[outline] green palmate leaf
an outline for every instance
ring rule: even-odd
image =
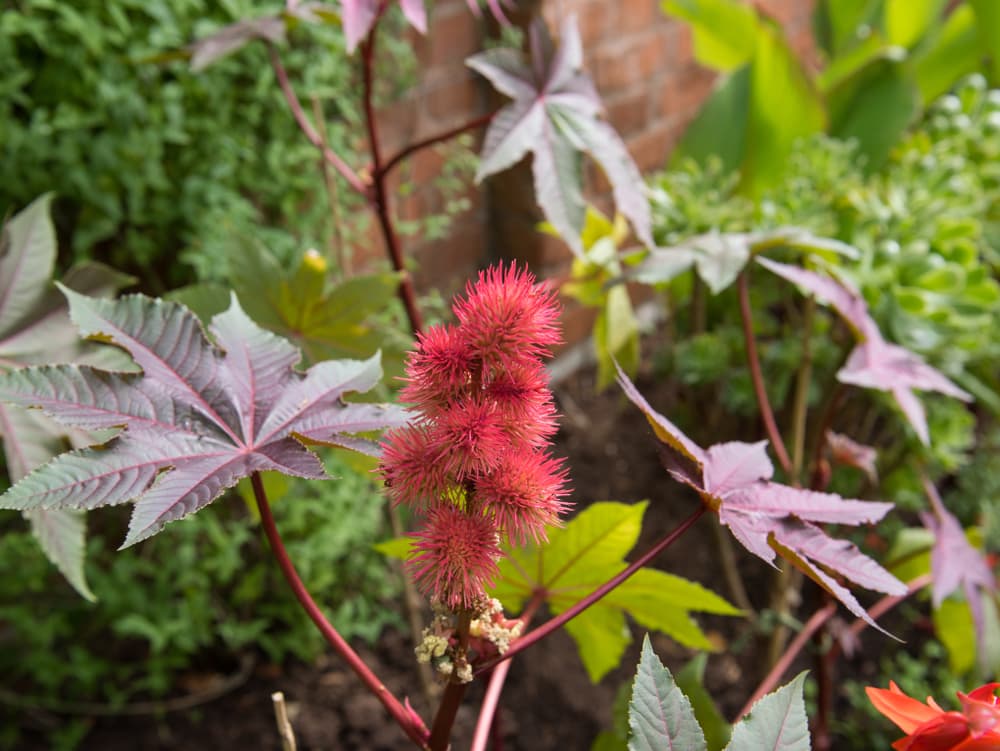
[[[923,104],[927,105],[949,90],[960,77],[979,68],[981,54],[977,28],[977,17],[971,6],[963,3],[949,15],[933,44],[915,60],[914,66],[916,81]]]
[[[758,28],[757,41],[751,69],[751,95],[748,114],[746,138],[746,154],[740,186],[749,194],[755,195],[778,182],[785,168],[785,163],[796,140],[824,130],[826,118],[824,105],[813,83],[808,77],[783,36],[781,28],[771,22],[761,22]]]
[[[210,342],[193,313],[180,305],[133,294],[115,301],[92,299],[66,289],[74,321],[85,336],[98,336],[127,350],[143,373],[118,373],[71,365],[26,368],[0,376],[0,398],[41,410],[66,424],[85,429],[125,428],[108,445],[66,453],[29,474],[0,498],[0,506],[18,509],[84,509],[136,500],[125,546],[155,534],[167,523],[197,511],[251,473],[270,470],[304,478],[323,479],[326,475],[318,458],[303,444],[320,443],[376,452],[378,447],[353,435],[404,423],[406,415],[386,405],[343,403],[342,395],[370,390],[381,376],[377,354],[367,361],[343,360],[319,363],[303,373],[293,369],[301,354],[292,344],[254,325],[233,298],[229,310],[213,319],[211,330],[217,344]]]
[[[628,747],[629,751],[706,751],[706,741],[688,699],[677,686],[670,673],[662,664],[652,649],[648,635],[643,640],[642,653],[633,686],[629,712],[630,737]]]
[[[674,677],[677,685],[690,702],[696,718],[704,733],[708,751],[721,751],[729,741],[731,733],[731,726],[725,719],[704,685],[704,676],[708,655],[700,652],[686,664]]]
[[[752,7],[736,0],[664,0],[662,7],[665,12],[689,23],[692,27],[695,57],[701,64],[719,71],[730,71],[747,63],[754,54],[758,19]]]
[[[885,0],[884,11],[884,25],[890,43],[903,47],[914,47],[935,24],[946,4],[945,0]]]
[[[108,359],[84,348],[68,318],[65,301],[53,287],[50,279],[56,255],[56,237],[49,215],[52,196],[45,195],[14,216],[5,226],[0,241],[0,375],[12,368],[37,362],[60,361],[87,358],[91,361]],[[9,480],[16,482],[63,450],[67,444],[81,445],[89,440],[82,431],[64,429],[41,414],[27,412],[15,406],[0,405],[0,433]],[[37,509],[24,512],[35,537],[48,557],[78,592],[88,599],[93,599],[83,573],[85,523],[81,514],[69,511]],[[98,264],[76,266],[63,278],[67,286],[96,295],[113,294],[121,287],[131,283],[131,279]]]
[[[990,57],[994,82],[1000,81],[1000,5],[993,0],[969,0],[969,4],[972,8],[976,16],[976,27],[982,51]]]
[[[846,140],[853,139],[858,143],[859,152],[867,157],[866,167],[871,170],[881,167],[889,156],[889,152],[916,115],[919,107],[919,95],[911,75],[907,74],[902,64],[888,63],[879,63],[879,69],[860,83],[843,116],[833,130],[834,135]]]
[[[531,152],[536,198],[548,221],[579,257],[585,248],[580,238],[586,220],[586,206],[582,194],[581,152],[587,152],[598,162],[610,182],[618,211],[629,219],[641,242],[652,247],[650,208],[642,189],[641,175],[616,132],[599,117],[602,105],[592,83],[583,71],[582,47],[574,18],[569,16],[560,29],[560,44],[555,53],[543,22],[536,23],[531,30],[533,58],[530,65],[511,49],[495,49],[468,58],[467,64],[489,80],[497,90],[514,100],[494,116],[484,140],[477,180],[507,169]]]
[[[507,557],[499,563],[501,576],[493,592],[509,610],[518,610],[534,590],[544,587],[550,609],[558,615],[626,567],[625,557],[637,542],[647,502],[631,505],[612,502],[598,502],[587,508],[563,528],[550,531],[548,544],[507,550]],[[628,580],[567,624],[567,630],[576,642],[588,674],[595,682],[617,665],[631,638],[626,621],[626,614],[647,628],[663,632],[685,645],[709,650],[714,647],[690,616],[691,610],[737,616],[740,612],[721,598],[696,584],[653,569],[641,569]]]
[[[839,55],[845,49],[854,43],[858,34],[858,29],[864,25],[873,26],[879,10],[880,0],[826,0],[820,4],[819,10],[826,25],[825,46],[828,53]]]
[[[803,697],[803,690],[806,673],[802,672],[788,684],[755,703],[746,717],[734,727],[731,741],[725,751],[807,751],[811,748],[808,724]]]
[[[724,174],[737,171],[742,163],[746,148],[746,129],[751,93],[751,67],[747,65],[718,80],[712,93],[702,106],[691,125],[686,129],[671,159],[672,165],[679,166],[687,157],[705,165],[711,157],[719,158]]]
[[[245,303],[247,314],[259,324],[290,340],[302,349],[309,362],[345,357],[369,357],[378,349],[383,352],[383,365],[389,375],[399,375],[409,342],[407,338],[380,324],[376,318],[394,302],[400,275],[391,272],[361,275],[339,282],[332,280],[326,260],[313,250],[304,253],[297,266],[290,270],[283,268],[269,251],[258,243],[232,244],[228,252],[229,279],[238,298]],[[220,285],[198,284],[173,292],[169,297],[190,307],[205,321],[225,310],[229,297],[228,291]]]

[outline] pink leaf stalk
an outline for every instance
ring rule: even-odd
[[[553,290],[513,264],[485,270],[453,307],[458,324],[431,328],[420,336],[417,349],[409,358],[402,398],[414,406],[414,421],[385,435],[381,468],[391,500],[425,514],[425,524],[413,534],[415,555],[407,564],[422,591],[450,610],[480,611],[486,602],[485,590],[495,576],[503,538],[514,544],[544,540],[546,527],[557,523],[564,508],[566,474],[561,461],[548,455],[547,443],[556,430],[555,412],[542,359],[560,339],[559,310]]]

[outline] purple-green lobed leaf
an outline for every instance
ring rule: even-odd
[[[256,326],[233,297],[229,310],[215,317],[210,328],[216,343],[211,342],[192,312],[180,305],[133,294],[114,301],[89,298],[64,288],[73,318],[84,335],[101,338],[127,350],[143,373],[114,373],[76,365],[33,367],[0,375],[0,398],[37,409],[70,426],[92,428],[121,427],[121,432],[105,445],[66,453],[32,472],[0,498],[0,506],[19,509],[84,509],[136,501],[125,547],[157,533],[165,524],[201,509],[242,478],[256,471],[272,470],[316,480],[327,477],[321,463],[302,441],[364,447],[363,440],[347,433],[374,430],[405,422],[405,411],[386,405],[353,405],[342,402],[344,394],[369,390],[381,376],[378,354],[367,360],[327,361],[301,372],[293,368],[300,358],[298,350],[281,338]]]
[[[829,572],[836,573],[864,587],[895,595],[906,593],[906,586],[849,542],[832,538],[812,522],[854,525],[879,521],[894,504],[842,499],[839,495],[806,490],[772,482],[773,467],[765,452],[766,442],[750,443],[732,442],[715,445],[703,450],[648,404],[625,373],[619,369],[619,382],[629,399],[640,408],[653,428],[668,470],[674,477],[698,491],[704,503],[718,512],[720,523],[727,527],[745,548],[768,563],[773,563],[776,552],[804,572],[859,617],[879,628],[847,588],[840,584]]]
[[[560,44],[555,50],[543,22],[535,23],[530,33],[531,66],[515,51],[504,49],[491,50],[468,58],[467,64],[513,100],[495,115],[485,137],[477,180],[509,168],[530,152],[536,196],[548,222],[554,227],[580,258],[585,251],[580,236],[585,224],[586,207],[582,194],[581,152],[588,152],[602,168],[610,183],[618,211],[630,220],[639,240],[652,247],[650,210],[640,174],[618,134],[599,117],[602,105],[591,81],[583,71],[582,48],[574,17],[569,15],[560,29]]]
[[[904,348],[885,341],[864,300],[860,293],[844,283],[808,270],[758,257],[756,261],[769,270],[832,306],[853,331],[859,342],[836,377],[840,382],[891,393],[898,405],[920,440],[926,445],[930,440],[925,411],[912,390],[934,391],[965,401],[971,401],[971,396],[915,354]]]

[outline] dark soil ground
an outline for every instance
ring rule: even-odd
[[[332,749],[386,751],[412,748],[378,703],[332,653],[313,665],[257,665],[246,682],[221,698],[188,711],[153,716],[96,718],[80,748],[98,751],[189,751],[280,750],[269,696],[278,689],[286,695],[300,750]],[[564,417],[556,452],[566,456],[571,470],[574,500],[579,508],[598,500],[651,501],[638,552],[672,529],[695,509],[697,501],[667,476],[658,462],[650,432],[643,416],[614,389],[595,397],[591,376],[581,373],[555,389],[559,408]],[[514,661],[501,706],[504,751],[586,750],[600,730],[610,727],[614,697],[621,684],[631,679],[638,659],[641,631],[634,629],[636,639],[619,668],[595,686],[589,681],[571,640],[561,631]],[[705,518],[655,562],[656,566],[698,581],[727,597],[710,518]],[[752,637],[739,654],[727,649],[711,657],[705,684],[727,716],[732,716],[751,693],[759,677],[755,644]],[[358,650],[397,695],[407,695],[425,718],[432,713],[422,699],[408,636],[385,632],[374,651],[358,645]],[[468,749],[483,686],[474,684],[457,719],[453,749]],[[736,619],[699,618],[708,634],[731,646],[747,630],[747,622]],[[753,600],[766,588],[767,566],[736,551]],[[653,637],[654,648],[669,667],[680,667],[691,654],[665,637]],[[638,383],[652,404],[667,412],[669,395],[658,393],[654,384]],[[46,748],[25,735],[25,749]]]

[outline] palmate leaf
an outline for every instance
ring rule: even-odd
[[[510,610],[518,611],[532,592],[541,587],[547,592],[546,601],[554,614],[563,612],[627,566],[625,558],[637,541],[647,503],[629,505],[612,502],[598,502],[587,508],[562,528],[549,531],[549,542],[545,545],[506,549],[506,556],[500,563],[500,578],[492,593]],[[644,568],[567,624],[567,630],[576,642],[589,676],[595,682],[617,665],[631,640],[626,624],[626,614],[646,628],[663,632],[688,647],[710,650],[715,648],[690,616],[691,611],[739,616],[739,611],[722,598],[697,584],[655,569]]]
[[[653,651],[648,635],[643,640],[642,652],[632,690],[632,696],[629,706],[629,751],[703,751],[707,748],[704,734],[696,718],[690,702],[677,686],[672,676]]]
[[[912,390],[934,391],[965,401],[971,401],[972,397],[915,354],[904,348],[885,341],[862,296],[844,283],[808,270],[758,257],[756,261],[769,270],[830,305],[850,327],[858,340],[858,344],[837,376],[841,382],[891,393],[904,415],[922,443],[929,444],[930,439],[925,411]]]
[[[642,411],[656,434],[668,470],[675,478],[698,490],[704,503],[719,513],[719,519],[750,552],[771,564],[777,553],[787,559],[840,601],[853,613],[879,629],[850,591],[829,574],[834,572],[864,587],[895,595],[906,593],[906,586],[849,542],[831,538],[814,523],[832,523],[854,525],[879,521],[894,504],[842,499],[839,495],[799,489],[772,482],[773,467],[765,451],[766,442],[717,444],[704,451],[647,403],[623,371],[619,370],[619,381],[626,394]]]
[[[600,118],[601,103],[592,83],[583,71],[582,48],[574,17],[568,16],[560,29],[560,45],[555,52],[543,22],[536,23],[531,30],[532,59],[530,66],[515,50],[495,49],[467,58],[467,64],[488,79],[497,90],[514,100],[495,115],[485,136],[477,180],[507,169],[531,152],[536,198],[546,218],[579,257],[585,253],[580,237],[585,223],[586,207],[582,194],[581,152],[586,151],[598,162],[610,182],[618,212],[628,218],[641,242],[652,248],[650,211],[640,174],[618,134]]]
[[[101,353],[82,347],[78,335],[69,320],[65,300],[50,283],[56,256],[56,239],[50,216],[51,196],[45,194],[15,216],[5,225],[0,242],[0,375],[10,369],[37,362],[108,359]],[[88,440],[81,431],[64,429],[41,414],[27,412],[15,406],[0,405],[0,439],[3,443],[5,463],[11,482],[15,482],[63,450],[67,444],[80,445]],[[81,595],[93,599],[84,577],[83,564],[85,525],[83,515],[77,512],[39,509],[25,513],[33,533],[47,556]],[[130,278],[98,264],[87,264],[72,268],[63,279],[69,287],[95,295],[107,295],[132,282]]]
[[[664,667],[653,651],[647,634],[644,640],[642,653],[634,682],[629,710],[629,751],[702,751],[709,747],[690,700],[681,690],[668,669]],[[735,726],[725,751],[810,751],[810,738],[803,694],[805,673],[801,673],[789,683],[755,703],[748,714]]]
[[[344,433],[360,433],[403,423],[406,413],[390,406],[345,404],[341,398],[348,392],[367,392],[381,377],[378,354],[367,360],[327,361],[301,372],[294,369],[300,354],[290,343],[258,327],[241,309],[234,295],[229,310],[215,317],[210,328],[216,343],[210,341],[192,312],[180,305],[133,294],[114,301],[89,298],[64,288],[74,321],[84,336],[99,337],[127,350],[143,373],[114,373],[76,365],[32,367],[0,376],[0,399],[35,408],[68,425],[87,428],[121,427],[122,431],[106,445],[67,453],[27,475],[0,498],[1,507],[20,509],[84,509],[136,501],[124,548],[157,533],[165,524],[201,509],[242,478],[256,471],[274,470],[302,478],[326,478],[321,462],[303,443],[348,443],[354,448],[376,451],[375,445]]]
[[[327,359],[343,358],[364,359],[381,348],[383,368],[388,376],[401,374],[403,361],[410,344],[409,338],[380,323],[379,315],[387,310],[396,298],[399,276],[394,271],[360,275],[341,281],[333,279],[325,259],[316,251],[306,251],[295,268],[285,269],[266,248],[257,243],[233,243],[228,250],[228,281],[250,317],[260,325],[287,339],[300,348],[309,364]],[[198,284],[172,291],[167,297],[190,307],[204,322],[224,311],[228,300],[228,290],[220,284]]]
[[[946,598],[961,588],[971,612],[981,664],[985,667],[988,652],[986,635],[987,631],[987,621],[983,606],[983,595],[995,596],[997,591],[995,576],[985,556],[970,543],[957,518],[946,509],[936,489],[929,479],[923,477],[925,492],[930,500],[933,513],[922,513],[922,520],[926,528],[934,534],[934,542],[931,551],[931,571],[933,580],[932,601],[935,609],[939,609]]]

